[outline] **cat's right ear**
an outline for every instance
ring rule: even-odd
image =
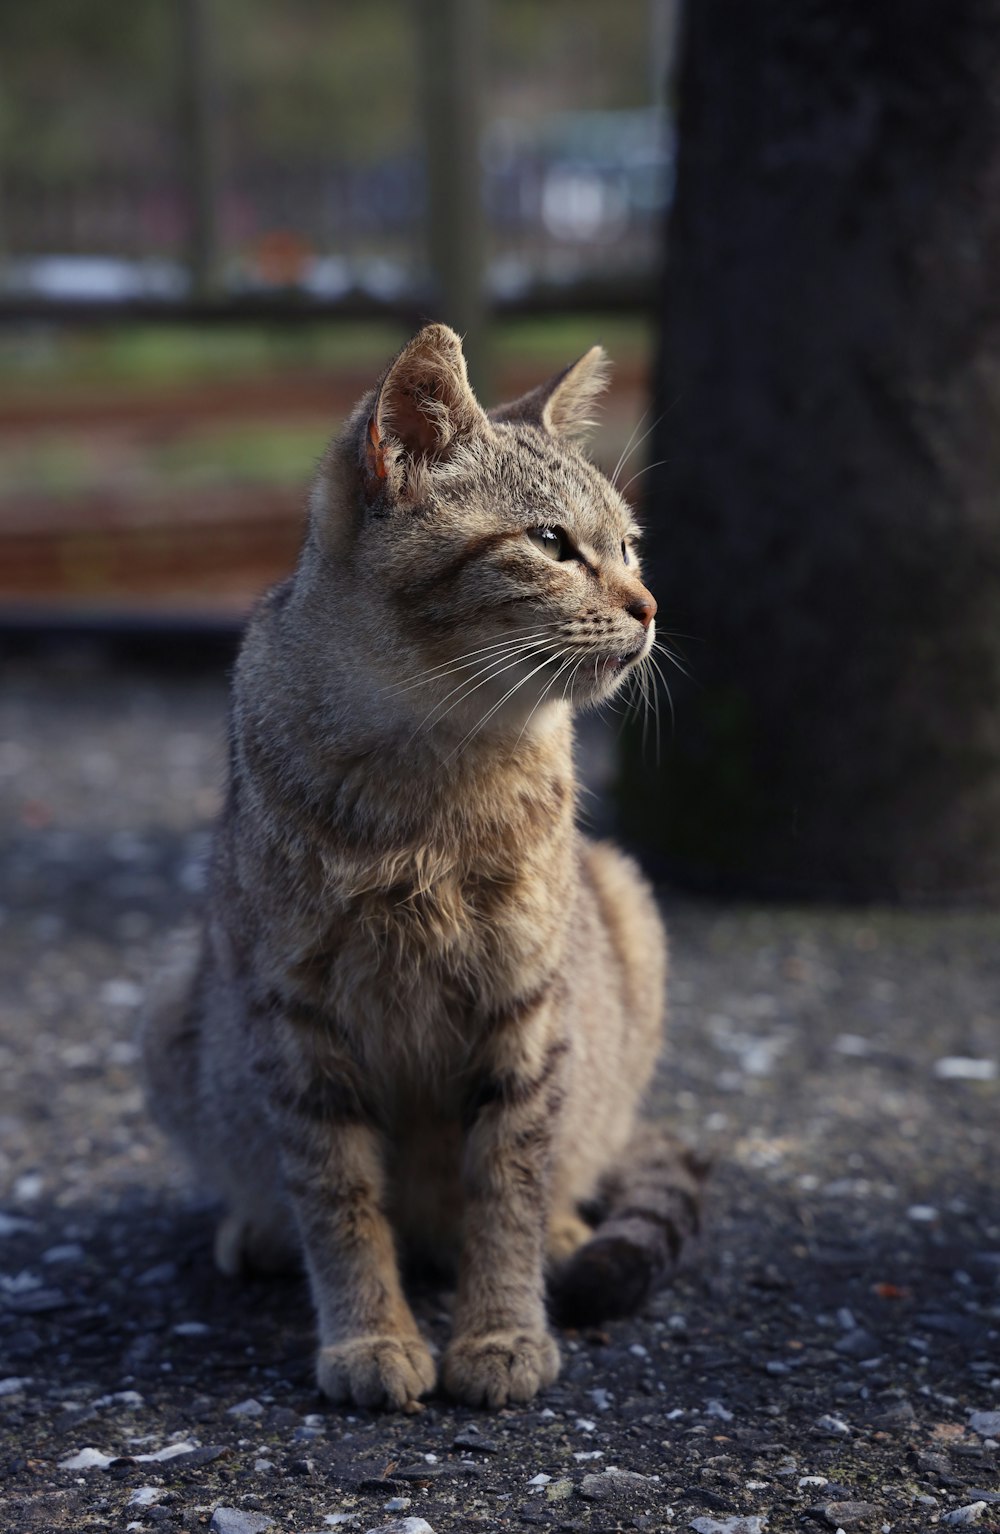
[[[575,441],[584,440],[594,425],[593,409],[597,400],[607,387],[610,365],[607,355],[601,346],[595,345],[563,371],[513,402],[494,408],[490,413],[491,419],[502,422],[520,423],[538,426],[549,435]]]
[[[478,433],[490,431],[487,419],[470,386],[460,338],[442,323],[425,326],[390,365],[377,388],[374,401],[363,428],[359,454],[363,477],[370,499],[387,492],[392,499],[419,498],[424,486],[424,474],[454,455],[459,446]]]

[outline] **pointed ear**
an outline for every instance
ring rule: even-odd
[[[434,324],[424,327],[391,364],[377,388],[361,441],[362,468],[372,490],[384,488],[401,495],[419,476],[419,469],[448,458],[458,444],[478,431],[489,429],[487,418],[470,388],[460,338],[446,325]]]
[[[573,440],[586,437],[593,425],[593,407],[607,385],[611,365],[603,348],[596,344],[566,369],[521,398],[497,408],[490,413],[492,419],[505,422],[521,422],[538,425],[552,435]]]

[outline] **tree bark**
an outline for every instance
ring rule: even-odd
[[[915,0],[905,8],[878,0],[689,0],[681,66],[678,188],[669,230],[654,438],[646,505],[661,626],[693,637],[679,640],[696,683],[673,685],[677,725],[656,776],[629,755],[624,803],[632,834],[656,845],[675,874],[709,886],[835,897],[1000,899],[1000,0]]]

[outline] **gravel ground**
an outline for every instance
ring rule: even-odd
[[[718,906],[665,897],[674,942],[673,1023],[655,1107],[716,1160],[701,1240],[641,1318],[580,1335],[563,1334],[564,1375],[533,1409],[479,1415],[435,1398],[421,1414],[392,1418],[325,1408],[311,1381],[312,1317],[301,1282],[230,1284],[212,1272],[209,1207],[186,1186],[147,1119],[135,1077],[132,1035],[145,988],[175,929],[197,902],[208,824],[220,797],[224,679],[128,671],[79,650],[73,657],[7,660],[0,710],[0,822],[6,829],[0,909],[0,1523],[5,1530],[214,1529],[216,1534],[378,1528],[401,1519],[411,1533],[536,1525],[556,1530],[921,1530],[940,1524],[1000,1531],[1000,1191],[997,1174],[1000,947],[996,917]],[[423,1323],[441,1341],[450,1297],[432,1289],[416,1297]]]

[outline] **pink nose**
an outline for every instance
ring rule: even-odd
[[[657,603],[650,593],[645,592],[640,596],[636,596],[629,601],[626,608],[627,612],[641,622],[644,628],[648,628],[657,611]]]

